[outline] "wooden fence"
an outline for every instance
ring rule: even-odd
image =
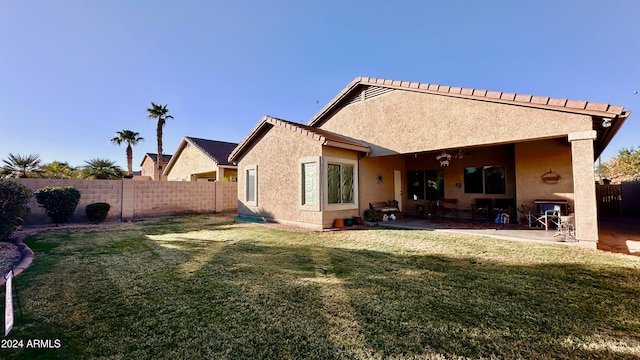
[[[622,214],[627,215],[636,215],[640,214],[640,181],[635,181],[633,182],[623,182],[621,185],[621,191],[622,203],[621,210]]]
[[[621,184],[606,184],[604,185],[596,185],[596,195],[598,203],[598,209],[599,215],[620,215],[622,209]]]
[[[597,198],[599,215],[603,215],[607,216],[612,215],[636,215],[640,214],[640,181],[636,181],[632,182],[624,182],[621,184],[614,184],[596,185],[596,194]]]

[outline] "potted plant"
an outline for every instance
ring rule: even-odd
[[[376,211],[372,209],[366,209],[364,213],[364,218],[367,220],[365,221],[374,222],[376,221]]]

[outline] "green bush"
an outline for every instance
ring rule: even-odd
[[[0,180],[0,240],[7,240],[11,237],[14,230],[23,222],[25,217],[29,214],[30,210],[27,205],[32,195],[32,191],[25,186],[9,180]]]
[[[93,203],[86,206],[85,210],[87,217],[91,222],[98,223],[103,222],[106,218],[110,209],[110,204],[102,202],[97,203]]]
[[[46,213],[56,225],[69,222],[79,202],[81,194],[78,190],[71,186],[60,186],[52,187],[46,186],[35,191],[36,201],[45,209]]]

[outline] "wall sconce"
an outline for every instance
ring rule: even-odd
[[[611,119],[609,118],[604,118],[602,122],[602,127],[607,128],[611,126],[612,124]]]

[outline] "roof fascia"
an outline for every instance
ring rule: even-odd
[[[182,152],[186,146],[188,137],[184,137],[181,142],[178,148],[163,171],[163,175],[167,176],[171,168],[172,168]]]
[[[265,127],[273,127],[274,125],[267,122],[268,116],[264,116],[230,154],[228,158],[228,161],[236,165],[239,160],[258,137],[262,135],[264,132],[270,130]]]

